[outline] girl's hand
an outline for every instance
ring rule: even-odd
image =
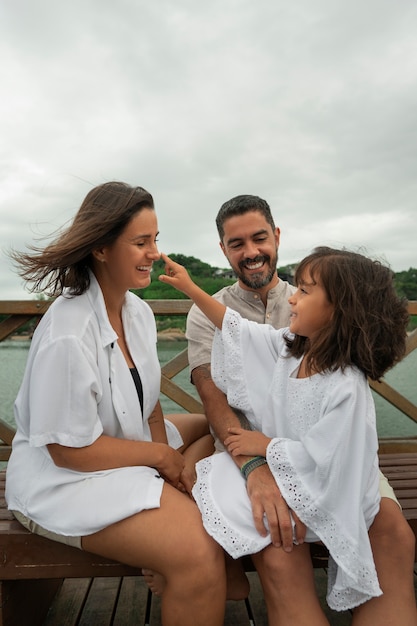
[[[194,283],[188,274],[187,270],[181,265],[173,261],[165,254],[161,252],[161,257],[165,263],[165,269],[166,273],[159,276],[160,281],[168,284],[181,291],[193,301],[213,323],[217,328],[221,329],[226,307],[201,289]]]
[[[232,427],[228,429],[229,435],[225,440],[224,444],[229,453],[233,456],[245,455],[266,456],[266,449],[271,439],[267,437],[262,433],[257,431],[250,431],[239,428]]]
[[[192,289],[195,285],[189,275],[186,269],[181,265],[171,260],[168,256],[161,252],[161,257],[165,264],[165,274],[161,274],[159,277],[160,281],[168,284],[181,291],[190,297]]]

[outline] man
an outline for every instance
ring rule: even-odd
[[[279,328],[288,326],[289,310],[288,298],[295,288],[278,278],[276,270],[280,231],[275,225],[268,203],[257,196],[238,196],[223,204],[216,219],[221,248],[238,279],[236,283],[219,291],[215,297],[247,318]],[[247,481],[247,487],[252,506],[256,527],[261,534],[266,534],[264,522],[265,516],[271,533],[272,545],[252,557],[263,587],[270,624],[308,624],[312,626],[321,626],[328,623],[317,601],[308,545],[299,545],[294,549],[288,508],[267,465],[262,465],[251,472]],[[355,609],[352,624],[356,626],[382,625],[387,626],[416,626],[417,620],[413,581],[414,549],[414,535],[403,516],[390,486],[382,476],[380,509],[369,532],[379,579],[384,594]],[[188,351],[192,380],[198,390],[210,425],[216,436],[216,448],[221,449],[230,427],[240,425],[239,417],[228,404],[225,396],[213,383],[210,373],[211,345],[215,329],[197,307],[193,306],[187,320]],[[301,523],[297,523],[297,534],[301,543],[306,529]],[[240,468],[248,457],[232,457]]]

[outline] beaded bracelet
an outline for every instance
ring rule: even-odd
[[[267,463],[266,458],[261,456],[256,456],[245,462],[240,469],[241,472],[246,481],[250,473],[255,469]]]

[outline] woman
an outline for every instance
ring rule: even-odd
[[[15,403],[16,434],[7,472],[6,499],[17,518],[32,531],[133,566],[161,571],[166,581],[162,602],[162,620],[165,625],[222,625],[226,590],[223,552],[204,530],[199,511],[187,493],[192,489],[195,459],[210,453],[211,443],[203,416],[181,421],[182,433],[175,426],[181,416],[165,424],[159,402],[160,369],[156,351],[156,329],[152,312],[146,304],[128,290],[148,286],[153,262],[160,258],[156,243],[158,228],[152,196],[143,189],[112,181],[90,190],[70,227],[44,249],[32,247],[31,253],[12,253],[22,275],[36,292],[44,286],[48,295],[58,296],[45,315],[34,334],[22,385]]]

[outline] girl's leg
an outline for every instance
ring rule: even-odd
[[[94,534],[84,537],[82,543],[85,550],[108,557],[133,566],[148,568],[161,573],[165,580],[165,587],[162,599],[162,621],[165,626],[219,626],[223,625],[226,594],[226,578],[223,551],[205,532],[198,509],[190,498],[169,485],[165,484],[162,492],[160,508],[148,510],[132,516]]]
[[[269,626],[321,626],[330,626],[320,605],[316,592],[309,545],[305,544],[295,546],[291,553],[287,553],[271,545],[257,554],[251,556],[258,573],[264,593],[265,601],[267,608]]]

